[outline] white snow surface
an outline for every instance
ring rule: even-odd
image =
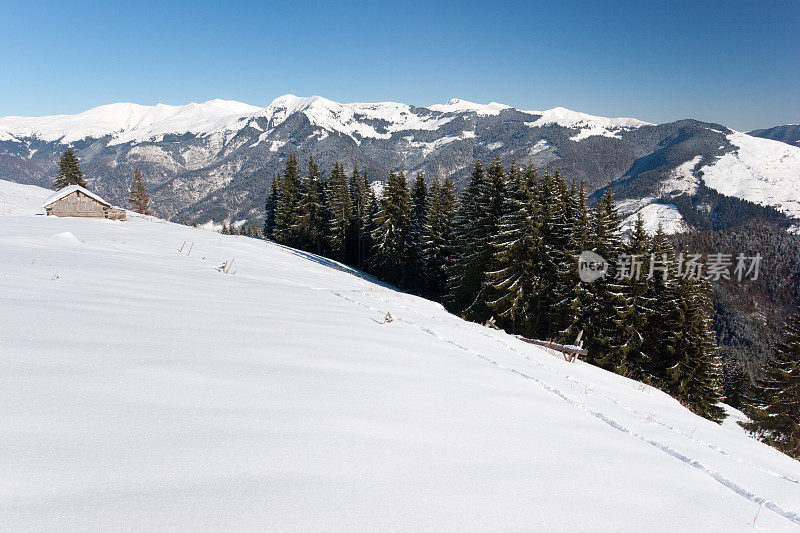
[[[427,107],[434,111],[446,113],[475,112],[479,115],[498,115],[502,110],[511,108],[511,106],[494,102],[487,104],[480,104],[457,98],[452,98],[445,104],[436,104]]]
[[[100,106],[75,115],[63,115],[36,117],[0,117],[0,140],[11,140],[22,137],[35,137],[48,142],[57,141],[67,144],[87,138],[100,138],[110,134],[112,138],[109,145],[131,142],[141,142],[161,138],[165,135],[186,133],[207,134],[223,131],[236,131],[247,125],[243,117],[259,110],[260,108],[239,102],[218,99],[205,102],[178,106],[160,104],[149,106],[127,103],[118,103]]]
[[[618,137],[621,131],[627,129],[633,129],[653,124],[633,118],[626,117],[614,118],[602,117],[574,111],[560,106],[552,109],[543,111],[524,111],[529,114],[542,115],[534,121],[524,123],[530,127],[537,127],[554,124],[570,128],[576,128],[581,130],[570,139],[576,142],[595,135],[611,137]]]
[[[661,183],[661,194],[676,196],[682,194],[694,195],[699,185],[699,180],[695,175],[693,170],[703,159],[703,155],[698,155],[693,158],[681,164],[674,168],[667,179]]]
[[[644,224],[644,228],[647,233],[651,235],[655,234],[660,223],[661,224],[663,233],[670,234],[686,231],[688,227],[678,209],[674,204],[651,203],[642,207],[632,214],[626,217],[622,222],[621,227],[622,231],[634,230],[638,215],[641,214]]]
[[[796,531],[800,525],[800,464],[751,438],[731,420],[720,426],[691,414],[676,401],[657,390],[580,362],[568,363],[504,333],[460,320],[435,303],[384,287],[333,261],[247,237],[227,236],[135,215],[124,222],[36,215],[49,191],[0,181],[0,351],[0,528],[16,531],[288,530],[431,531],[753,531]],[[215,269],[233,259],[231,274]],[[388,311],[395,321],[382,322]]]
[[[312,125],[347,135],[359,142],[364,138],[390,138],[393,132],[412,130],[434,130],[455,118],[431,114],[418,114],[408,105],[394,102],[342,104],[319,96],[303,97],[287,94],[276,99],[258,115],[268,118],[270,128],[277,126],[294,113],[301,112],[306,116]],[[379,126],[367,124],[364,120],[379,121]]]
[[[795,218],[800,218],[800,197],[797,192],[800,187],[800,147],[795,147],[782,142],[755,137],[739,132],[734,132],[726,136],[728,140],[737,147],[736,151],[727,153],[701,168],[705,184],[725,195],[741,198],[760,204],[772,206]]]
[[[247,126],[263,130],[253,119],[265,117],[270,128],[263,131],[254,145],[267,141],[274,129],[294,113],[303,113],[312,125],[326,131],[337,132],[349,136],[359,143],[366,138],[389,138],[396,132],[419,130],[434,130],[456,118],[459,114],[475,112],[480,115],[496,115],[511,106],[497,103],[481,104],[455,98],[446,103],[419,108],[396,102],[362,103],[339,103],[319,96],[303,97],[287,94],[277,98],[264,108],[234,101],[219,99],[179,106],[160,104],[149,106],[127,103],[119,103],[100,106],[78,114],[35,117],[0,117],[0,140],[18,141],[23,138],[32,137],[51,142],[56,141],[67,144],[87,138],[111,137],[109,145],[162,140],[164,135],[189,133],[205,136],[217,133],[236,132]],[[610,118],[593,116],[558,107],[547,111],[526,111],[543,117],[527,124],[531,127],[553,123],[582,130],[571,139],[578,141],[592,135],[616,136],[622,129],[639,127],[648,123],[632,118]]]

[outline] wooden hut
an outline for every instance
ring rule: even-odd
[[[46,214],[64,217],[80,217],[103,218],[114,220],[125,220],[126,216],[125,210],[112,205],[94,193],[78,185],[71,185],[61,189],[46,200],[43,204]]]

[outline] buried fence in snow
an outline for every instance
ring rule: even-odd
[[[553,342],[527,338],[520,335],[516,335],[517,338],[527,343],[536,345],[543,348],[549,353],[556,355],[563,356],[566,362],[574,362],[579,355],[586,355],[588,352],[583,347],[583,343],[582,339],[583,331],[581,330],[577,336],[573,345],[566,345]],[[495,317],[492,317],[483,325],[498,330],[502,329],[496,325]]]

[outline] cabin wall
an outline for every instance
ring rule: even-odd
[[[107,207],[77,190],[47,207],[47,214],[59,216],[87,217],[92,217],[105,218]]]

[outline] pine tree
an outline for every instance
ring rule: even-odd
[[[481,262],[483,258],[479,253],[479,239],[484,236],[480,225],[483,218],[480,198],[484,193],[486,178],[482,164],[478,160],[474,165],[469,182],[462,194],[454,226],[452,251],[449,255],[451,259],[448,269],[447,294],[444,301],[453,312],[461,313],[473,302],[484,280],[486,270]],[[484,246],[489,241],[484,237]]]
[[[77,157],[71,148],[67,148],[61,158],[59,164],[59,169],[53,185],[56,190],[72,185],[77,185],[83,187],[88,187],[83,178],[83,174],[79,167],[79,162]]]
[[[783,340],[777,345],[774,356],[768,361],[761,378],[757,380],[746,412],[752,421],[744,424],[745,428],[754,433],[764,441],[796,459],[800,459],[800,311],[795,311],[786,324]]]
[[[673,332],[675,339],[672,346],[677,363],[667,370],[666,391],[683,403],[697,414],[714,421],[719,422],[725,418],[725,412],[718,404],[722,400],[720,388],[721,366],[712,328],[712,318],[713,310],[709,295],[711,291],[710,283],[704,278],[696,279],[686,276],[678,279],[679,304],[682,317],[681,328]]]
[[[271,182],[265,206],[265,219],[263,231],[265,239],[273,240],[276,224],[276,211],[278,199],[278,186],[280,178],[276,175]]]
[[[326,198],[327,202],[327,211],[329,215],[329,245],[334,258],[343,261],[347,261],[347,253],[351,240],[353,212],[351,201],[349,183],[344,168],[340,163],[335,163],[327,182]]]
[[[541,226],[542,244],[537,261],[537,266],[543,289],[537,297],[534,311],[536,319],[535,335],[540,338],[552,338],[564,327],[563,318],[557,318],[557,306],[566,296],[568,288],[563,285],[563,270],[571,259],[568,254],[570,239],[570,226],[567,214],[568,189],[560,174],[548,172],[537,182],[534,192],[536,203],[541,206]]]
[[[568,343],[573,341],[579,335],[584,335],[591,323],[594,312],[594,294],[591,289],[591,284],[583,282],[579,277],[578,264],[578,257],[581,252],[591,250],[594,246],[594,237],[591,230],[590,213],[583,183],[581,184],[570,208],[570,222],[571,234],[568,246],[571,254],[571,262],[565,268],[563,274],[563,282],[567,288],[565,298],[559,307],[563,315],[566,326],[560,333],[561,340]]]
[[[542,234],[544,205],[540,204],[536,195],[537,179],[535,170],[531,166],[523,175],[512,165],[508,180],[505,199],[506,203],[499,225],[499,230],[492,243],[495,253],[495,269],[488,276],[495,291],[495,298],[487,303],[507,331],[530,337],[536,336],[537,306],[545,286],[540,262],[544,252],[544,241]]]
[[[273,233],[276,242],[290,246],[296,247],[301,244],[297,229],[297,223],[300,199],[302,194],[302,183],[298,163],[293,153],[287,159],[285,169],[282,177],[279,181],[277,199],[275,210],[275,227]]]
[[[623,247],[623,252],[627,260],[627,265],[617,265],[621,270],[621,282],[625,287],[625,292],[630,299],[630,317],[628,323],[634,336],[630,347],[621,366],[620,373],[641,381],[648,377],[649,355],[643,350],[644,336],[646,328],[657,320],[654,314],[654,306],[656,302],[650,294],[649,263],[649,256],[651,249],[650,238],[644,227],[644,221],[640,213],[628,241]]]
[[[666,388],[667,371],[677,363],[674,344],[676,340],[675,332],[682,330],[684,317],[679,305],[678,282],[680,274],[675,267],[675,252],[669,236],[664,233],[660,224],[652,239],[646,263],[642,268],[648,275],[645,300],[651,307],[651,315],[645,322],[641,329],[642,342],[639,348],[643,358],[642,364],[644,377],[662,388]]]
[[[128,200],[135,212],[146,215],[151,215],[153,214],[149,207],[149,197],[146,191],[141,172],[138,166],[134,166],[134,176]]]
[[[469,254],[464,258],[467,266],[472,272],[473,279],[479,283],[476,293],[472,296],[472,300],[469,305],[464,311],[464,315],[469,321],[484,322],[493,314],[487,303],[496,299],[496,291],[488,274],[496,269],[495,257],[492,243],[499,230],[500,224],[506,205],[506,174],[499,159],[494,159],[490,165],[477,198],[477,216],[476,222],[467,227],[471,232],[471,241],[468,250]]]
[[[370,263],[372,243],[371,237],[372,225],[372,210],[373,194],[369,184],[366,172],[360,173],[355,166],[350,181],[351,202],[353,211],[353,230],[355,251],[353,255],[354,265],[363,270]]]
[[[324,186],[322,182],[321,174],[312,156],[310,156],[308,164],[308,176],[305,181],[298,204],[299,211],[295,225],[297,234],[301,248],[317,254],[322,254],[325,250],[325,239],[327,231],[325,212]]]
[[[443,297],[446,288],[448,267],[453,249],[453,234],[456,214],[458,207],[458,200],[453,183],[448,176],[442,183],[436,176],[430,185],[429,196],[430,200],[428,210],[424,238],[425,277],[427,284],[427,294],[434,299],[439,300]]]
[[[424,176],[421,172],[417,174],[410,193],[411,205],[411,210],[409,256],[409,265],[410,287],[419,291],[423,290],[426,284],[425,275],[424,236],[428,213],[428,189]]]
[[[577,275],[577,263],[576,259],[582,250],[577,248],[574,236],[579,212],[582,207],[580,193],[574,181],[568,188],[562,176],[558,174],[560,194],[560,202],[563,206],[563,213],[558,221],[558,233],[553,240],[558,243],[559,248],[554,255],[556,274],[552,292],[551,324],[548,330],[548,337],[559,339],[563,337],[563,332],[572,324],[572,315],[570,311],[570,303],[574,293],[575,280],[579,279]],[[567,340],[572,343],[574,338]]]
[[[613,197],[609,191],[601,198],[594,210],[592,224],[595,238],[593,250],[608,262],[609,268],[606,276],[591,283],[589,289],[593,299],[590,305],[591,315],[586,324],[586,347],[589,361],[608,370],[617,371],[621,370],[628,351],[632,348],[635,334],[632,330],[629,320],[631,309],[630,301],[625,287],[615,279],[617,275],[617,263],[621,250],[620,222]]]
[[[374,234],[375,246],[374,267],[379,276],[388,281],[403,286],[409,285],[410,277],[411,214],[412,208],[410,194],[404,172],[390,174],[383,196],[380,201],[381,209],[377,219],[377,227]]]

